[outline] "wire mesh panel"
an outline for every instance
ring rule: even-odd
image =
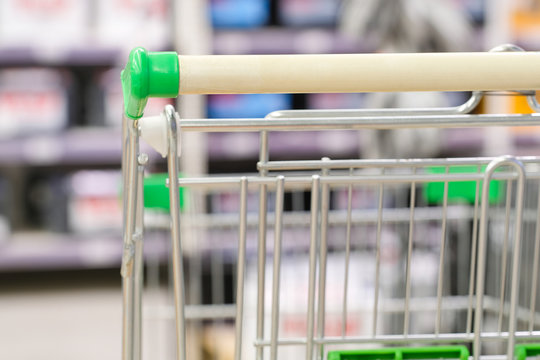
[[[481,346],[481,354],[502,355],[507,352],[511,325],[518,340],[538,337],[536,296],[538,256],[534,249],[538,242],[537,220],[538,215],[539,158],[529,157],[515,160],[526,169],[526,187],[517,186],[522,177],[504,162],[487,178],[486,167],[498,165],[501,159],[485,158],[428,160],[338,160],[267,162],[258,166],[269,170],[265,176],[180,179],[180,186],[206,195],[209,213],[187,215],[183,224],[185,233],[198,234],[194,239],[213,269],[210,281],[212,304],[230,303],[228,315],[237,322],[218,320],[214,324],[235,324],[236,340],[242,345],[241,358],[300,358],[325,357],[330,350],[374,348],[392,345],[425,345],[464,344],[476,355],[475,346]],[[233,263],[231,289],[224,291],[224,271],[216,268]],[[480,267],[484,291],[482,297],[477,296]],[[516,231],[523,228],[520,248],[515,240]],[[512,305],[512,291],[517,291],[519,302]],[[528,194],[521,216],[518,208]],[[482,192],[487,183],[489,187],[484,198]]]

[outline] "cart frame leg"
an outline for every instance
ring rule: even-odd
[[[124,226],[122,263],[121,270],[123,294],[123,311],[122,360],[141,360],[142,328],[141,324],[142,310],[143,262],[143,182],[144,166],[147,160],[147,156],[139,156],[139,134],[137,121],[131,120],[124,116],[123,121],[122,148],[123,152],[122,163],[124,200],[123,201],[124,214],[123,219]]]
[[[185,316],[184,312],[185,304],[184,274],[180,230],[180,209],[179,194],[178,171],[178,155],[179,118],[173,106],[167,105],[164,110],[164,114],[167,120],[168,152],[167,160],[168,164],[169,197],[170,201],[172,253],[173,269],[174,301],[175,307],[175,319],[177,344],[176,355],[178,360],[182,360],[186,359],[186,341]]]

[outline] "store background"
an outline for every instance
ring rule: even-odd
[[[440,51],[487,50],[499,44],[511,42],[532,51],[540,49],[540,1],[483,0],[405,0],[399,1],[271,0],[1,0],[0,5],[0,359],[119,359],[120,350],[120,290],[121,218],[119,197],[120,163],[120,123],[122,107],[119,74],[131,48],[139,45],[151,50],[173,50],[186,54],[346,53],[384,51]],[[540,147],[540,133],[535,129],[494,129],[490,130],[454,129],[439,133],[409,133],[406,138],[425,140],[436,136],[440,141],[423,149],[413,149],[414,141],[397,144],[398,135],[347,132],[271,134],[272,154],[277,158],[319,158],[324,155],[339,158],[363,156],[459,156],[487,154],[535,154]],[[442,102],[451,105],[463,102],[469,94],[441,94],[436,98],[419,95],[380,98],[357,94],[261,95],[186,96],[178,102],[183,117],[260,117],[274,110],[292,108],[359,108],[371,105],[425,106]],[[257,134],[210,134],[184,138],[183,172],[188,174],[254,171],[258,148]],[[480,108],[485,112],[528,112],[522,98],[490,97]],[[167,260],[165,239],[159,236],[147,240],[148,260],[163,264]],[[154,358],[166,326],[146,333],[155,340],[144,350]],[[440,24],[440,38],[423,47],[430,22]],[[169,100],[153,99],[146,113],[157,113]],[[383,3],[401,3],[402,8],[378,12],[373,9]],[[454,17],[440,17],[436,6],[452,6]],[[227,208],[226,196],[212,199],[213,209]],[[153,153],[154,171],[162,169],[162,163]],[[164,295],[157,291],[149,295],[159,298]],[[399,26],[408,31],[395,31]]]

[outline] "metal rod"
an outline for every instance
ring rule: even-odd
[[[500,286],[499,314],[498,323],[498,331],[501,332],[502,330],[503,318],[503,311],[505,294],[506,286],[506,276],[508,253],[508,248],[510,221],[510,215],[512,192],[512,185],[510,180],[508,179],[506,189],[505,213],[504,232],[504,237],[501,256]]]
[[[348,337],[344,340],[341,336],[337,337],[328,337],[314,341],[317,344],[328,344],[332,345],[349,344],[374,344],[372,343],[393,345],[398,344],[406,344],[410,345],[411,343],[434,344],[463,342],[470,343],[474,341],[474,336],[466,333],[453,333],[451,334],[441,334],[438,338],[434,338],[432,334],[412,334],[405,337],[402,335],[380,335],[374,338],[370,336],[356,337]],[[483,332],[481,335],[483,340],[488,341],[495,341],[506,340],[509,336],[509,332],[504,332],[500,334],[497,332]],[[305,345],[306,341],[304,338],[288,338],[280,340],[278,345],[283,346],[300,346]],[[527,331],[516,332],[516,338],[526,341],[529,340],[537,340],[540,335],[540,331],[535,331],[532,335]],[[255,343],[254,346],[269,346],[269,341],[259,343]]]
[[[467,101],[461,105],[453,107],[427,108],[394,108],[372,109],[336,109],[328,110],[324,109],[308,110],[281,110],[272,112],[265,117],[266,120],[273,119],[284,119],[282,118],[294,119],[309,118],[307,119],[322,118],[334,118],[339,117],[343,118],[350,117],[375,116],[392,116],[413,115],[445,115],[466,114],[474,110],[483,98],[483,92],[475,91]]]
[[[465,158],[454,158],[398,159],[369,159],[347,160],[333,160],[329,161],[317,160],[300,160],[260,162],[257,164],[259,170],[264,169],[269,171],[280,170],[319,170],[324,168],[335,169],[346,169],[382,168],[408,168],[412,166],[419,166],[423,167],[434,166],[467,165],[475,166],[482,165],[486,165],[498,157],[469,157]],[[517,158],[524,164],[531,163],[539,163],[540,157],[536,156],[522,156]]]
[[[349,274],[350,254],[351,230],[352,204],[352,185],[349,185],[347,191],[347,211],[346,232],[346,236],[345,240],[346,244],[345,251],[345,259],[344,282],[343,292],[342,311],[342,317],[341,321],[342,325],[342,336],[346,336],[347,324],[347,315],[348,293]],[[351,171],[352,174],[352,168]]]
[[[312,179],[311,198],[310,247],[309,245],[309,268],[308,291],[307,325],[306,344],[306,360],[313,360],[313,346],[314,328],[315,296],[316,278],[317,256],[318,225],[319,207],[319,203],[320,179],[318,175],[313,175]]]
[[[377,330],[378,307],[379,297],[379,291],[380,263],[381,237],[382,227],[383,201],[383,197],[384,185],[380,183],[379,188],[379,195],[378,202],[377,221],[376,244],[375,276],[374,302],[373,309],[373,315],[372,336],[376,336]],[[381,173],[384,174],[384,168]]]
[[[536,219],[535,240],[533,260],[532,278],[531,291],[530,302],[529,325],[529,331],[532,332],[534,328],[535,313],[536,303],[536,296],[538,284],[539,257],[540,247],[540,184],[538,188],[537,207],[537,215]]]
[[[135,360],[140,360],[142,357],[142,301],[144,277],[143,238],[144,234],[144,226],[143,222],[144,210],[144,170],[148,157],[144,154],[139,154],[138,159],[137,200],[136,211],[134,245],[134,263],[133,267],[134,285],[134,329],[134,356]]]
[[[468,291],[469,297],[467,314],[466,331],[468,333],[470,333],[472,328],[472,319],[473,299],[474,285],[475,279],[474,277],[476,269],[476,255],[477,249],[478,227],[478,216],[479,194],[480,181],[478,180],[476,183],[475,193],[473,222],[472,237],[471,252],[469,272],[469,289]],[[478,166],[478,174],[481,170],[481,166]]]
[[[326,268],[327,264],[327,252],[328,218],[330,190],[328,184],[323,184],[321,192],[321,223],[319,251],[319,280],[318,307],[317,316],[318,314],[317,328],[318,338],[324,338],[325,330],[326,292],[326,280],[327,272]],[[318,348],[317,358],[322,359],[324,352],[324,348],[321,344]],[[326,171],[323,170],[323,175],[327,175]]]
[[[508,350],[507,355],[508,359],[513,359],[514,355],[515,335],[517,324],[517,320],[516,316],[517,312],[519,291],[520,266],[521,248],[521,235],[523,216],[523,209],[526,175],[525,169],[523,164],[514,159],[509,160],[520,176],[517,181],[516,200],[515,206],[516,216],[514,234],[514,241],[512,265],[512,281],[510,299],[510,308],[509,329]]]
[[[178,148],[177,143],[179,134],[177,127],[177,115],[173,107],[169,105],[165,107],[164,114],[167,120],[168,130],[168,157],[167,155],[169,189],[171,224],[171,230],[173,273],[173,284],[174,292],[176,336],[177,340],[176,345],[176,356],[178,360],[186,360],[186,349],[185,308],[185,297],[184,278],[183,257],[181,241],[180,222],[179,187],[178,180]]]
[[[235,331],[235,341],[234,360],[240,360],[242,356],[243,317],[244,303],[245,274],[246,262],[246,248],[247,206],[248,178],[242,177],[240,181],[240,209],[238,253],[238,258],[237,263],[238,269],[237,273],[236,306]]]
[[[443,202],[441,232],[439,266],[437,288],[437,308],[435,330],[435,335],[438,336],[440,332],[441,320],[441,314],[442,298],[444,274],[444,266],[446,242],[447,209],[448,207],[448,182],[444,182],[443,197]],[[445,173],[448,174],[449,170],[448,165],[445,169]]]
[[[123,120],[125,131],[127,137],[123,155],[124,187],[124,211],[123,248],[121,272],[122,279],[123,297],[122,346],[122,360],[135,360],[135,337],[134,333],[136,288],[133,273],[135,250],[134,237],[136,229],[135,228],[137,200],[138,167],[137,160],[139,145],[137,124],[132,120],[124,117]]]
[[[510,315],[507,347],[508,347],[507,359],[512,359],[514,350],[517,302],[517,293],[519,282],[519,266],[521,227],[522,216],[523,196],[525,181],[525,170],[523,164],[514,158],[510,157],[501,157],[491,162],[486,169],[484,177],[484,181],[482,189],[482,200],[480,220],[480,228],[478,248],[477,288],[476,299],[475,326],[473,346],[474,346],[474,359],[479,360],[481,352],[481,342],[482,338],[481,331],[483,319],[483,307],[485,283],[486,261],[487,231],[489,199],[489,187],[495,171],[498,167],[507,165],[512,167],[518,172],[518,180],[516,204],[516,226],[514,244],[514,256],[512,274],[512,284],[510,306]]]
[[[412,128],[464,128],[494,126],[537,126],[540,122],[540,116],[536,114],[483,114],[479,115],[434,115],[410,116],[406,115],[396,116],[369,116],[354,118],[324,118],[304,119],[286,118],[272,119],[256,118],[234,119],[182,119],[182,131],[213,132],[257,132],[262,130],[267,131],[297,131],[320,130],[387,129]]]
[[[357,176],[353,177],[336,175],[327,177],[323,175],[320,180],[322,184],[334,186],[347,186],[350,184],[356,185],[365,184],[409,184],[412,182],[423,183],[447,181],[451,182],[460,181],[474,181],[481,179],[482,175],[474,173],[457,173],[448,175],[440,174],[394,175],[373,175]],[[209,177],[207,178],[187,178],[179,179],[179,184],[183,186],[196,188],[212,187],[214,190],[220,187],[229,187],[239,183],[238,177]],[[310,180],[308,176],[289,177],[286,184],[286,189],[301,188],[307,188]],[[270,187],[275,187],[274,181],[275,177],[268,177],[264,178],[256,177],[247,177],[251,186],[255,186],[264,184]],[[493,175],[493,180],[514,180],[517,176],[511,173],[499,172]],[[540,179],[540,173],[530,173],[528,179]]]
[[[261,184],[259,191],[259,204],[258,227],[258,268],[257,272],[258,276],[257,283],[257,331],[256,336],[257,340],[262,340],[264,336],[265,297],[266,240],[267,224],[267,199],[268,189],[267,185]],[[259,163],[265,164],[269,161],[268,133],[265,131],[260,131],[260,140]],[[256,360],[262,360],[264,355],[261,347],[256,348]],[[259,169],[259,176],[265,177],[268,172],[264,169]]]
[[[277,180],[275,211],[275,216],[276,220],[274,228],[274,251],[273,274],[272,297],[271,326],[271,335],[270,360],[276,360],[278,355],[278,349],[277,345],[279,325],[280,299],[280,281],[281,259],[282,231],[283,206],[284,196],[284,176],[278,176]]]
[[[403,332],[406,337],[409,331],[409,307],[411,287],[410,280],[411,282],[411,267],[412,255],[414,232],[414,215],[415,207],[416,187],[416,183],[412,181],[411,185],[410,196],[410,212],[409,223],[408,246],[407,252],[406,275],[405,293],[404,316]],[[416,173],[416,166],[413,169],[413,174]]]

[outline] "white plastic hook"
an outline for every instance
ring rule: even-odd
[[[164,159],[168,154],[168,125],[165,113],[163,112],[156,116],[143,117],[138,120],[139,124],[140,137],[149,145],[157,151]],[[178,140],[178,156],[180,156],[180,143]]]

